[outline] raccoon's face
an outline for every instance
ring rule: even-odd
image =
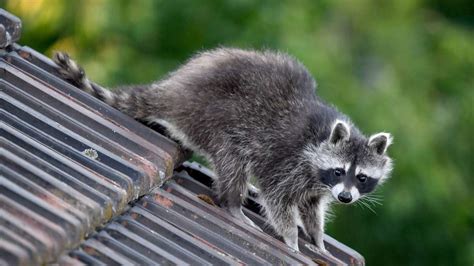
[[[305,150],[305,154],[316,172],[320,182],[328,188],[335,199],[342,203],[353,203],[362,196],[371,192],[388,177],[392,169],[392,160],[386,155],[386,151],[392,140],[390,134],[386,133],[379,133],[373,135],[368,139],[360,134],[354,134],[351,136],[350,126],[344,121],[337,120],[333,125],[328,139],[317,146],[311,145]]]

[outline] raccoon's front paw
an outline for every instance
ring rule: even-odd
[[[59,66],[58,71],[58,72],[61,76],[63,78],[67,80],[76,85],[80,84],[81,80],[83,79],[85,75],[84,70],[71,59],[67,53],[63,52],[56,52],[53,56],[53,61]]]
[[[284,241],[287,245],[288,246],[295,252],[299,252],[298,238],[297,236],[293,237],[287,236],[283,236]]]
[[[245,223],[262,232],[264,231],[250,219],[242,212],[242,208],[240,207],[232,207],[230,208],[225,208],[231,215],[233,217]]]
[[[313,242],[309,244],[306,244],[306,247],[311,250],[319,254],[332,256],[332,255],[325,247],[324,243],[320,244],[316,244],[315,241],[311,241]]]

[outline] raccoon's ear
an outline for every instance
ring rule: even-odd
[[[392,138],[391,134],[383,132],[382,133],[378,133],[373,135],[370,137],[367,145],[375,151],[376,153],[381,155],[385,153],[387,149],[392,143],[393,138]]]
[[[336,120],[333,125],[329,139],[330,143],[336,144],[337,143],[341,141],[347,141],[350,137],[350,129],[349,125],[345,122],[341,120]]]

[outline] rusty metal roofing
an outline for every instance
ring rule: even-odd
[[[216,206],[213,194],[209,186],[212,184],[212,172],[196,163],[186,162],[177,169],[174,176],[161,187],[153,190],[148,194],[130,205],[129,209],[91,236],[77,248],[61,259],[67,261],[78,261],[89,264],[99,263],[112,264],[184,264],[214,265],[239,264],[264,265],[320,264],[339,265],[363,265],[363,259],[359,254],[328,236],[325,239],[327,249],[338,258],[323,256],[313,251],[310,244],[304,237],[299,238],[302,253],[293,251],[281,241],[275,238],[271,230],[265,226],[264,218],[259,214],[260,210],[257,204],[250,198],[244,210],[247,216],[263,228],[267,234],[263,233],[235,220],[224,211]]]
[[[319,254],[313,251],[307,239],[300,237],[301,252],[294,252],[272,233],[261,215],[255,192],[250,193],[244,212],[267,233],[263,233],[237,221],[217,206],[211,189],[214,173],[196,163],[182,162],[186,156],[177,144],[62,80],[56,74],[56,67],[52,61],[32,49],[13,43],[19,39],[20,20],[0,9],[0,53],[0,265],[31,265],[57,262],[61,264],[217,264],[329,264],[364,264],[363,256],[326,235],[326,247],[335,257]]]

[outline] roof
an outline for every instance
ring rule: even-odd
[[[294,252],[275,236],[265,222],[255,198],[255,191],[250,195],[244,210],[245,214],[265,229],[263,233],[237,221],[216,205],[212,190],[213,172],[197,163],[185,162],[186,154],[176,143],[60,79],[56,74],[56,67],[52,61],[32,49],[17,44],[21,21],[0,9],[0,35],[0,143],[0,264],[26,265],[58,262],[62,264],[248,264],[364,264],[363,256],[328,236],[325,237],[326,247],[335,257],[321,255],[313,251],[307,239],[300,237],[301,252]]]

